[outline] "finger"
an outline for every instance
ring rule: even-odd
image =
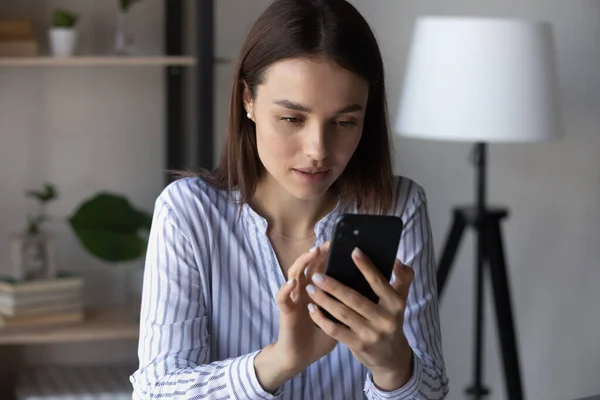
[[[343,343],[350,348],[357,348],[360,341],[356,334],[351,331],[350,329],[327,318],[315,304],[309,302],[308,307],[310,316],[313,321],[325,334],[338,341]]]
[[[379,322],[383,316],[376,304],[371,301],[356,291],[341,283],[335,279],[323,274],[316,274],[312,276],[312,282],[325,293],[326,300],[331,299],[334,301],[331,296],[337,300],[336,303],[342,304],[360,316],[364,320],[368,320],[372,322]],[[324,306],[324,304],[319,303],[319,305]]]
[[[281,312],[284,313],[291,313],[294,309],[294,302],[291,296],[292,292],[297,284],[297,279],[291,278],[280,288],[276,296],[276,301]]]
[[[352,253],[353,260],[375,293],[380,298],[386,298],[397,294],[391,287],[389,283],[378,269],[373,264],[369,257],[364,252],[356,247]]]
[[[288,269],[288,278],[298,278],[303,272],[310,263],[318,257],[321,251],[319,247],[316,247],[298,257],[292,266]]]
[[[319,253],[317,257],[308,265],[304,272],[307,281],[310,281],[313,274],[320,273],[325,273],[326,264],[328,256],[329,248],[329,242],[325,242],[322,246],[319,247]]]
[[[399,294],[402,299],[406,300],[408,297],[410,287],[414,278],[414,270],[411,268],[403,264],[397,259],[394,268],[392,280],[391,285],[394,290]]]
[[[306,286],[306,290],[313,302],[320,306],[341,322],[349,327],[353,332],[357,333],[364,331],[368,326],[369,322],[361,315],[341,302],[329,295],[325,292],[314,285],[311,284]]]

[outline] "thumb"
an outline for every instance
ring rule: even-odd
[[[402,298],[406,300],[408,296],[409,290],[414,276],[414,272],[411,268],[407,266],[402,264],[399,260],[396,260],[393,271],[392,276],[390,283],[392,287]]]
[[[292,292],[297,285],[297,278],[291,278],[280,288],[276,296],[276,301],[281,313],[288,314],[294,311],[295,304],[291,296]]]

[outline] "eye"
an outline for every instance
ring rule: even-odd
[[[338,121],[335,123],[341,127],[346,128],[353,127],[357,126],[357,123],[354,121]]]
[[[292,125],[300,124],[302,121],[301,119],[294,117],[280,117],[280,121],[283,121],[288,123]]]

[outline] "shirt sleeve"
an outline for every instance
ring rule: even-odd
[[[208,322],[199,269],[190,242],[177,225],[177,221],[169,205],[159,197],[156,203],[149,238],[145,267],[140,318],[140,337],[138,347],[139,367],[130,378],[133,388],[133,399],[241,399],[262,400],[279,398],[279,393],[272,394],[265,392],[259,383],[254,368],[254,359],[260,351],[221,361],[210,362],[210,346],[207,326]]]
[[[404,316],[404,333],[413,351],[413,375],[407,384],[395,391],[387,392],[378,389],[374,383],[370,371],[366,376],[364,391],[368,399],[375,400],[385,399],[404,400],[443,400],[449,391],[443,356],[438,304],[435,258],[425,192],[414,182],[400,181],[400,188],[405,185],[408,200],[402,210],[397,210],[397,214],[402,216],[404,227],[398,257],[403,263],[413,268],[415,275],[410,291]]]

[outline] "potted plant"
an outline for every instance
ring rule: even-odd
[[[77,15],[69,11],[62,9],[56,9],[53,14],[51,26],[49,34],[50,45],[51,51],[54,56],[72,56],[75,50],[77,41],[77,32],[76,27],[78,19]]]
[[[149,213],[134,207],[124,196],[106,192],[102,192],[84,201],[80,205],[68,220],[71,227],[83,248],[94,257],[112,265],[123,264],[131,264],[127,271],[126,300],[128,310],[134,318],[139,318],[143,278],[143,269],[133,262],[145,255],[147,246],[148,236],[151,227],[152,217]]]
[[[48,220],[48,216],[46,213],[46,208],[49,203],[57,198],[58,194],[54,185],[50,183],[46,183],[40,190],[27,190],[25,193],[27,197],[34,199],[38,202],[37,212],[33,216],[29,216],[27,225],[25,231],[13,236],[11,251],[11,256],[13,268],[13,276],[17,281],[37,279],[52,278],[56,275],[53,240],[51,236],[42,229],[42,224]]]
[[[151,214],[133,206],[125,196],[107,192],[101,192],[83,201],[67,219],[68,224],[84,249],[95,258],[112,265],[129,264],[133,267],[128,270],[127,301],[131,311],[135,317],[139,316],[139,309],[141,298],[143,268],[139,268],[135,261],[145,255],[152,218]],[[38,209],[36,215],[30,216],[25,230],[13,236],[11,254],[14,268],[12,274],[5,278],[15,282],[36,279],[54,279],[58,274],[55,263],[52,237],[42,229],[42,224],[49,218],[46,212],[47,204],[59,197],[54,185],[47,183],[39,190],[28,190],[25,195],[38,201]]]
[[[133,53],[133,46],[134,38],[128,31],[127,21],[130,10],[133,5],[140,2],[142,0],[118,0],[118,9],[115,34],[115,52],[120,55],[127,55]]]

